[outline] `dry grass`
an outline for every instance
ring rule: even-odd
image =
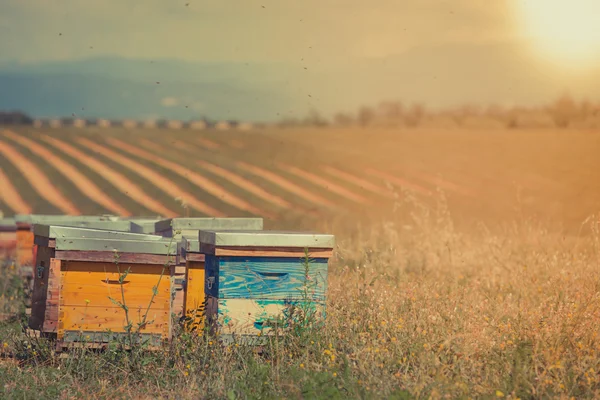
[[[157,398],[480,398],[597,398],[600,394],[600,232],[598,218],[588,220],[583,236],[566,239],[527,222],[508,226],[503,234],[493,234],[483,227],[469,235],[457,232],[443,198],[431,208],[406,197],[383,223],[355,227],[340,219],[326,227],[338,236],[338,246],[330,278],[327,328],[273,340],[262,355],[242,346],[219,347],[211,338],[180,335],[161,354],[127,353],[115,347],[100,355],[78,350],[63,359],[52,353],[44,340],[25,337],[16,324],[4,324],[0,334],[4,349],[20,360],[20,364],[0,363],[0,395],[4,398],[44,397]]]

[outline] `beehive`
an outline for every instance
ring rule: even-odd
[[[140,322],[147,322],[140,331],[142,340],[147,340],[155,346],[169,339],[171,334],[171,296],[175,246],[172,240],[158,236],[115,231],[44,225],[35,225],[35,240],[39,248],[36,268],[31,315],[29,321],[30,328],[55,336],[61,348],[79,342],[87,344],[101,344],[118,337],[128,336],[125,327],[131,322],[134,332]],[[123,304],[129,309],[126,315]]]
[[[11,257],[16,250],[17,239],[16,236],[16,224],[14,218],[0,218],[0,258],[7,257]]]
[[[173,297],[175,314],[181,317],[185,315],[188,319],[198,320],[194,316],[202,306],[204,299],[203,287],[197,287],[196,283],[204,281],[204,255],[191,251],[190,259],[179,259],[182,253],[181,249],[178,253],[177,265],[174,278],[175,283]],[[263,218],[174,218],[157,222],[154,231],[166,237],[171,237],[178,242],[180,250],[183,238],[198,239],[199,230],[263,230]],[[188,285],[191,281],[192,291],[188,292]],[[197,322],[192,322],[190,326],[196,326]]]
[[[200,251],[205,255],[205,266],[206,270],[205,289],[207,296],[206,315],[212,331],[219,334],[223,341],[235,340],[248,343],[257,342],[273,331],[268,324],[270,320],[281,318],[289,324],[292,310],[308,313],[318,320],[324,320],[328,267],[334,245],[334,235],[299,232],[267,231],[200,231],[199,236]],[[310,259],[304,258],[307,250]]]

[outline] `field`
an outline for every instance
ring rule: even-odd
[[[0,364],[0,393],[3,398],[57,397],[276,398],[594,398],[600,396],[600,132],[567,130],[480,130],[292,129],[239,132],[219,131],[20,128],[0,131],[0,209],[5,213],[107,213],[137,215],[265,216],[265,228],[312,229],[336,233],[338,243],[330,277],[327,328],[304,331],[276,340],[261,355],[243,347],[219,347],[208,338],[181,335],[161,354],[128,353],[115,349],[101,354],[76,352],[62,359],[50,351],[46,342],[22,334],[18,320],[5,322],[0,329],[0,339],[7,357]],[[4,290],[0,306],[13,311],[18,298],[9,264],[0,283]]]

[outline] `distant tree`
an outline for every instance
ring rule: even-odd
[[[564,94],[548,107],[547,106],[547,110],[550,114],[556,126],[560,128],[566,128],[578,117],[579,113],[578,105],[576,103],[568,94]]]
[[[424,105],[416,103],[410,107],[409,111],[405,114],[404,119],[406,125],[410,127],[415,127],[419,126],[426,114],[426,109]]]
[[[375,113],[373,109],[369,107],[365,106],[363,106],[358,110],[357,119],[360,126],[365,127],[371,124],[372,124],[373,121],[375,117]]]
[[[398,101],[386,101],[379,104],[378,110],[387,123],[390,124],[396,125],[402,122],[404,112],[404,108],[402,103]]]
[[[308,114],[308,115],[304,120],[304,124],[310,126],[320,127],[328,125],[328,121],[316,110],[315,109],[311,109]]]
[[[29,125],[33,124],[33,120],[30,116],[20,111],[0,111],[0,124],[9,125]]]
[[[335,125],[347,127],[347,126],[351,126],[354,122],[354,118],[350,115],[346,113],[338,113],[334,115],[333,121]]]

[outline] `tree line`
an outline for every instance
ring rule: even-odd
[[[429,109],[425,104],[419,103],[406,104],[400,101],[384,101],[375,106],[361,106],[356,111],[336,113],[331,119],[327,119],[314,110],[304,119],[287,118],[279,122],[279,126],[316,126],[365,127],[381,126],[386,127],[420,127],[424,126],[433,127],[478,127],[482,128],[491,127],[512,129],[525,128],[600,128],[600,103],[587,100],[578,101],[566,93],[550,103],[539,106],[507,106],[493,105],[485,106],[468,104],[452,108],[437,110]]]

